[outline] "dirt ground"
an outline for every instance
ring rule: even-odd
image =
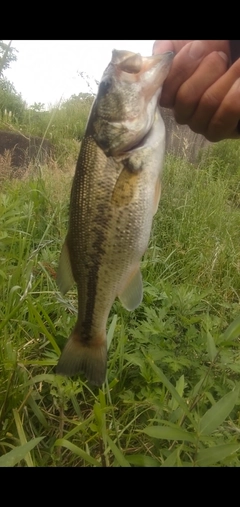
[[[40,163],[45,163],[50,156],[52,155],[53,151],[53,146],[50,141],[43,139],[39,137],[30,136],[28,137],[18,133],[10,132],[0,131],[0,155],[4,156],[6,150],[11,152],[11,166],[17,168],[22,168],[27,167],[30,161],[38,159]]]

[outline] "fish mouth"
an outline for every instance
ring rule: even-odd
[[[134,53],[129,51],[121,50],[113,50],[112,53],[112,58],[111,62],[112,64],[117,66],[123,71],[132,74],[136,74],[140,72],[142,68],[142,56],[138,53]]]
[[[174,52],[170,51],[160,54],[153,55],[150,57],[143,57],[138,53],[134,53],[129,51],[119,50],[113,50],[111,64],[116,65],[122,71],[131,74],[135,74],[144,73],[161,63],[161,67],[167,66],[165,67],[169,68],[169,64],[172,60],[175,54]]]
[[[103,75],[95,105],[92,130],[93,136],[98,145],[104,152],[106,156],[121,157],[144,146],[148,137],[151,133],[163,83],[169,71],[174,54],[173,51],[147,57],[143,57],[138,53],[126,51],[113,50],[111,61]]]

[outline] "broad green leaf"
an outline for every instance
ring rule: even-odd
[[[184,413],[189,419],[195,428],[195,421],[193,416],[189,410],[187,405],[184,400],[178,393],[174,387],[164,374],[160,368],[155,365],[151,358],[147,357],[146,358],[151,367],[158,377],[160,381],[161,381],[176,400],[181,408],[183,409]]]
[[[101,433],[102,428],[104,424],[104,421],[105,417],[104,412],[99,403],[95,403],[93,407],[94,414],[95,416],[95,421],[97,425],[99,433]]]
[[[179,448],[175,448],[177,449],[174,449],[164,462],[161,467],[174,467],[176,464],[178,456],[179,450]]]
[[[33,360],[28,360],[24,359],[24,360],[20,362],[25,365],[23,366],[42,366],[40,367],[49,366],[55,366],[56,362],[56,360],[54,357],[53,359],[49,359]]]
[[[61,352],[54,338],[50,332],[49,332],[42,319],[40,314],[33,304],[32,303],[30,299],[28,299],[28,305],[35,318],[37,323],[39,324],[39,328],[42,333],[47,337],[53,348],[59,357]]]
[[[20,285],[16,285],[12,287],[10,291],[10,295],[12,295],[12,294],[22,288],[21,287]]]
[[[72,421],[73,423],[77,425],[71,430],[67,433],[65,435],[65,440],[67,440],[69,439],[77,433],[84,430],[86,426],[90,426],[92,420],[93,422],[94,418],[94,414],[93,414],[88,418],[83,421],[85,422]]]
[[[239,391],[240,390],[236,389],[229,393],[224,396],[214,405],[205,413],[199,422],[199,433],[206,435],[211,434],[214,430],[220,426],[222,422],[226,419],[232,410],[237,400]]]
[[[184,388],[184,375],[183,375],[177,380],[176,385],[176,390],[181,397],[183,396]],[[179,405],[179,404],[176,399],[172,398],[169,403],[169,408],[170,406],[171,410],[176,410]]]
[[[84,451],[80,448],[65,439],[58,439],[55,443],[54,445],[56,446],[60,446],[64,447],[68,449],[75,454],[83,459],[87,462],[97,467],[101,467],[101,463],[91,456]]]
[[[126,354],[128,353],[124,354],[124,358],[131,364],[133,364],[139,366],[141,368],[145,367],[144,366],[144,360],[136,355],[134,354]]]
[[[43,427],[46,428],[48,427],[48,424],[46,419],[43,413],[34,399],[32,395],[30,395],[27,402],[33,411],[35,415]]]
[[[144,454],[134,454],[132,455],[128,455],[127,454],[126,459],[131,465],[135,465],[139,467],[159,467],[160,465],[159,461],[149,456],[145,456]]]
[[[0,271],[0,276],[5,279],[7,279],[7,277],[6,273],[4,273],[1,269]]]
[[[240,336],[240,316],[233,321],[225,331],[222,336],[224,340],[233,340]]]
[[[8,233],[5,231],[3,232],[1,232],[0,235],[0,240],[6,239],[8,237]]]
[[[0,322],[0,331],[4,328],[7,323],[17,314],[18,314],[19,310],[23,304],[23,298],[18,304],[14,306],[13,310],[9,313],[8,314],[6,318]]]
[[[40,382],[46,382],[52,384],[54,381],[56,377],[54,374],[40,374],[33,377],[28,381],[24,384],[24,387]]]
[[[56,331],[53,323],[48,314],[44,308],[43,305],[40,304],[40,302],[38,302],[38,310],[39,314],[41,312],[43,315],[46,321],[51,329],[51,332],[54,336],[56,332]]]
[[[18,410],[14,409],[13,408],[13,413],[17,430],[21,445],[23,445],[27,444],[27,439],[25,435],[24,429],[20,418]],[[29,451],[25,456],[25,460],[27,464],[28,467],[34,467],[33,461],[31,455]]]
[[[214,340],[210,332],[208,330],[207,333],[207,350],[210,361],[213,362],[218,352],[216,348]]]
[[[26,455],[45,437],[40,437],[33,439],[25,444],[17,447],[12,450],[6,454],[0,457],[0,467],[13,467],[26,457]]]
[[[74,395],[76,394],[71,394],[70,397],[71,400],[76,413],[80,420],[82,416],[81,410],[79,405],[79,401],[78,401],[76,396]],[[66,438],[66,435],[65,436]]]
[[[106,435],[106,438],[109,446],[118,463],[121,467],[130,467],[130,465],[129,463],[120,450],[108,435]]]
[[[200,379],[194,387],[192,391],[192,393],[191,397],[194,398],[198,394],[201,387],[203,386],[204,382],[204,377]]]
[[[198,452],[197,455],[196,464],[201,467],[205,467],[213,465],[218,462],[221,462],[222,460],[238,451],[240,448],[240,443],[238,444],[225,444],[208,448],[209,449],[204,449]]]
[[[161,426],[149,426],[145,428],[142,432],[153,438],[169,440],[183,440],[192,442],[196,442],[196,437],[192,434],[177,427],[176,428]]]

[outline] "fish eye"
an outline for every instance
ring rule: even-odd
[[[112,79],[107,79],[103,81],[102,81],[99,86],[99,90],[98,93],[102,95],[103,95],[107,94],[112,84]]]

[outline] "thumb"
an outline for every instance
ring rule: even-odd
[[[172,40],[156,40],[153,46],[153,55],[158,54],[160,54],[169,51],[174,51],[174,45]]]
[[[188,43],[192,41],[190,40],[156,40],[153,46],[153,54],[157,54],[162,53],[169,51],[173,51],[173,52],[177,53]]]

